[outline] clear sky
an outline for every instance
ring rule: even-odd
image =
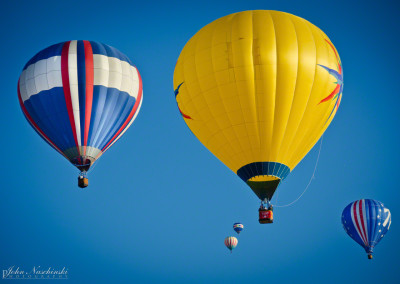
[[[3,162],[0,173],[0,270],[16,265],[27,270],[35,266],[68,267],[70,283],[255,283],[260,281],[274,283],[399,283],[400,249],[397,242],[400,238],[398,218],[400,214],[398,174],[399,170],[399,117],[400,9],[397,1],[313,1],[309,0],[255,1],[118,1],[2,1],[0,12],[1,59],[0,78],[2,86],[0,124],[2,135],[0,151]],[[271,225],[258,225],[258,200],[246,184],[212,155],[191,133],[177,111],[172,82],[175,63],[183,46],[199,29],[217,18],[236,12],[255,9],[286,11],[307,19],[325,32],[339,51],[344,69],[344,90],[342,102],[337,115],[325,134],[315,179],[304,196],[293,206],[275,209],[275,223]],[[84,39],[98,41],[115,47],[127,55],[137,67],[143,78],[144,101],[137,119],[124,136],[103,156],[90,174],[90,186],[83,191],[76,186],[77,170],[51,148],[31,129],[20,109],[17,97],[17,81],[24,64],[37,52],[52,44],[73,39]],[[343,207],[360,197],[381,200],[392,211],[393,223],[387,235],[376,248],[373,261],[369,261],[363,249],[344,233],[340,219]],[[298,166],[279,188],[274,203],[282,205],[291,202],[304,190],[312,174],[318,152],[318,144]],[[236,234],[232,229],[233,222],[242,222],[245,228],[239,237],[239,245],[231,255],[222,242],[226,236]]]

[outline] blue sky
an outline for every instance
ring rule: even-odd
[[[3,1],[0,8],[2,66],[0,73],[2,90],[0,115],[2,135],[0,151],[3,159],[0,188],[0,270],[15,266],[27,269],[37,266],[68,267],[70,283],[253,283],[261,281],[276,283],[360,283],[364,282],[399,283],[400,248],[397,244],[400,234],[396,216],[400,215],[398,178],[400,152],[398,76],[400,35],[399,5],[393,1],[148,1]],[[292,206],[275,210],[275,223],[271,225],[258,225],[258,199],[240,179],[213,156],[189,131],[176,108],[172,80],[175,63],[183,46],[201,27],[218,18],[235,12],[255,9],[276,10],[288,12],[304,18],[321,28],[330,38],[338,50],[343,64],[345,86],[341,105],[333,122],[325,134],[315,179],[302,199]],[[130,57],[142,75],[144,99],[141,111],[130,129],[101,159],[90,174],[90,186],[83,191],[76,186],[77,170],[39,138],[23,117],[17,98],[17,81],[24,64],[38,51],[52,44],[73,39],[95,40],[115,47]],[[392,211],[393,223],[387,235],[377,247],[372,261],[368,261],[363,249],[346,235],[340,223],[341,212],[348,203],[361,198],[370,198],[382,201]],[[275,202],[282,205],[291,202],[303,191],[312,174],[318,152],[317,145],[278,189]],[[239,221],[246,226],[232,255],[223,244],[224,237],[235,234],[231,224]]]

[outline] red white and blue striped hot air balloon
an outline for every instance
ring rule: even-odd
[[[228,236],[230,237],[226,237],[224,241],[225,245],[231,252],[232,254],[232,250],[237,247],[238,241],[236,237]]]
[[[243,224],[239,223],[234,223],[233,228],[239,235],[240,233],[243,229],[244,228]]]
[[[113,47],[92,41],[80,40],[73,40],[53,45],[37,53],[25,66],[19,79],[18,86],[18,96],[21,108],[27,120],[39,135],[51,146],[81,171],[78,184],[82,187],[87,186],[86,173],[96,160],[120,138],[136,118],[142,102],[142,81],[139,73],[128,57]]]
[[[346,206],[342,214],[342,224],[347,234],[365,249],[369,259],[372,259],[372,254],[374,248],[389,230],[391,223],[391,212],[384,206],[382,202],[370,199],[362,199],[353,202]]]

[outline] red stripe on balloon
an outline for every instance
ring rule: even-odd
[[[359,233],[360,231],[360,236],[362,240],[364,243],[365,245],[366,243],[360,227],[359,224],[357,216],[357,212],[356,207],[357,209],[357,202],[359,201],[356,201],[353,206],[353,213],[355,221],[358,231]]]
[[[85,63],[86,73],[86,91],[85,114],[84,137],[84,155],[86,155],[86,149],[89,131],[91,116],[93,97],[94,73],[93,60],[93,51],[91,45],[89,41],[84,40]]]

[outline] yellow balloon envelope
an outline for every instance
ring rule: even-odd
[[[174,74],[174,89],[179,110],[191,131],[211,152],[250,186],[260,199],[270,200],[280,182],[286,177],[317,142],[331,122],[340,104],[343,86],[343,74],[339,55],[328,37],[317,27],[302,18],[283,12],[258,10],[240,12],[223,17],[205,26],[190,39],[183,49],[177,62]]]

